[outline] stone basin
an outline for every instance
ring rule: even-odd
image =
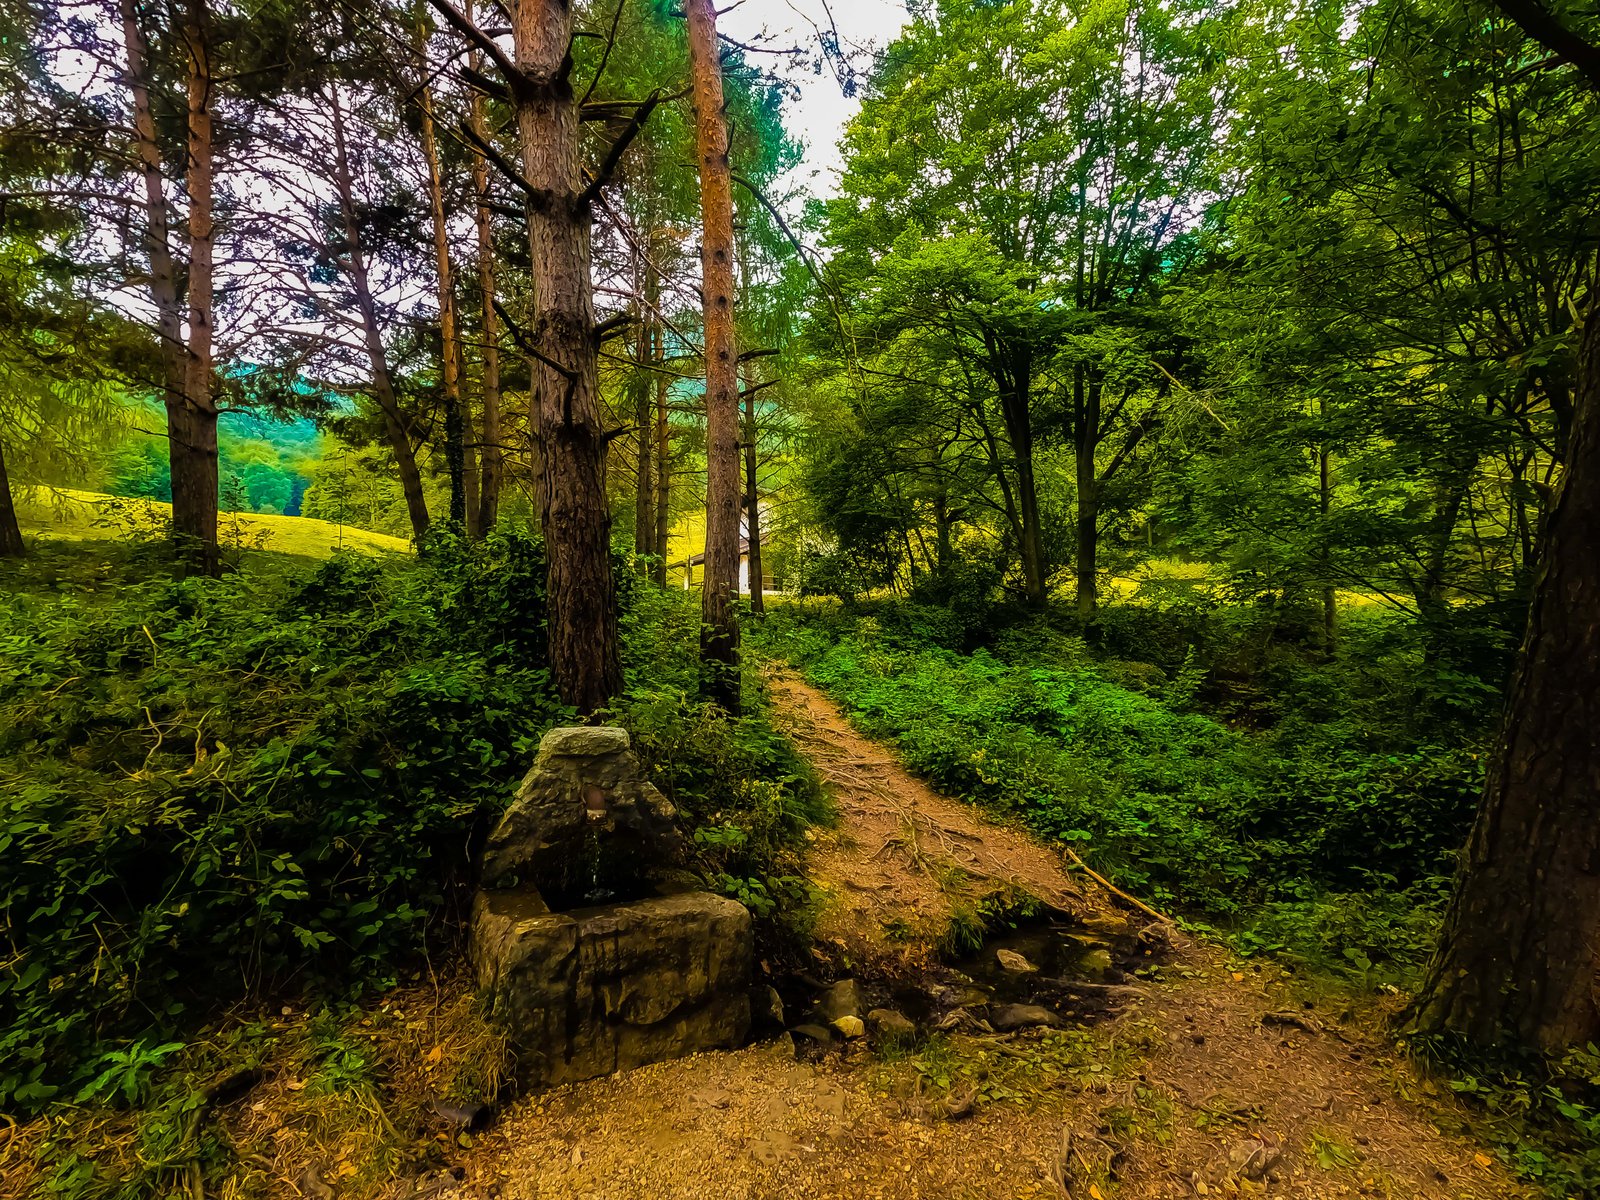
[[[542,1087],[586,1079],[707,1049],[741,1045],[749,1026],[749,989],[753,951],[750,914],[740,903],[705,891],[692,891],[551,913],[532,889],[479,893],[473,917],[472,944],[480,984],[491,994],[494,1014],[512,1034],[518,1078],[527,1086]]]
[[[485,850],[483,875],[488,885],[475,898],[469,947],[479,982],[516,1055],[516,1076],[524,1086],[541,1087],[582,1080],[707,1049],[737,1047],[748,1033],[753,947],[750,913],[734,900],[686,886],[670,803],[647,781],[620,728],[555,729],[542,740],[539,756]],[[600,905],[573,900],[602,893],[623,897]]]

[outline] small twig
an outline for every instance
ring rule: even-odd
[[[1321,1035],[1324,1031],[1321,1024],[1312,1019],[1293,1012],[1264,1012],[1259,1019],[1261,1024],[1293,1027],[1314,1035]]]
[[[1088,867],[1079,855],[1069,847],[1062,847],[1062,852],[1078,867],[1110,893],[1150,916],[1168,925],[1173,925],[1171,919],[1140,900],[1119,889],[1104,877]]]

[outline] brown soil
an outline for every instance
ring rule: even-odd
[[[1091,921],[1107,910],[1102,898],[1088,895],[1064,874],[1060,859],[1024,833],[985,821],[973,808],[943,796],[909,774],[885,749],[857,734],[826,696],[793,676],[775,675],[770,681],[779,724],[819,771],[840,809],[840,822],[832,830],[818,830],[808,862],[809,875],[825,897],[816,940],[846,964],[899,973],[947,947],[953,923],[974,919],[982,910],[1030,896],[1083,921]]]
[[[401,1194],[530,1200],[771,1200],[805,1198],[1153,1200],[1197,1196],[1265,1196],[1311,1200],[1372,1196],[1403,1200],[1497,1200],[1528,1195],[1465,1132],[1466,1113],[1412,1074],[1379,1031],[1382,1015],[1372,1005],[1300,1000],[1294,980],[1270,965],[1235,963],[1219,947],[1174,938],[1150,961],[1116,1013],[1061,1029],[995,1034],[973,1019],[913,1050],[873,1051],[861,1039],[804,1062],[787,1036],[734,1053],[701,1055],[527,1098],[508,1109],[479,1144],[460,1183]],[[999,827],[910,777],[889,753],[858,737],[826,698],[795,679],[782,679],[773,688],[793,732],[836,794],[839,826],[818,839],[812,870],[832,897],[821,928],[834,959],[885,972],[913,970],[942,938],[961,907],[1001,892],[1027,891],[1079,923],[1150,925],[1147,918],[1015,830]]]

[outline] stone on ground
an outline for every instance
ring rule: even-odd
[[[910,1019],[897,1010],[886,1008],[875,1008],[868,1013],[867,1022],[876,1037],[886,1040],[909,1040],[915,1036],[916,1026]]]
[[[1059,1015],[1042,1006],[1025,1004],[1004,1004],[991,1006],[988,1019],[993,1028],[999,1031],[1008,1031],[1037,1026],[1047,1026],[1058,1027],[1064,1024]]]
[[[1039,968],[1022,954],[1006,948],[998,948],[996,952],[996,959],[1001,969],[1011,973],[1025,974],[1037,972]]]
[[[820,992],[815,1002],[816,1011],[826,1021],[831,1023],[842,1017],[862,1017],[864,1005],[858,983],[852,978],[838,981]]]

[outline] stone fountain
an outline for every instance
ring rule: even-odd
[[[750,913],[735,901],[699,889],[682,867],[683,850],[670,803],[645,777],[625,730],[608,726],[552,729],[542,740],[536,761],[485,848],[470,937],[472,960],[496,1018],[508,1029],[523,1085],[541,1087],[582,1080],[706,1049],[738,1046],[748,1030],[753,949]]]

